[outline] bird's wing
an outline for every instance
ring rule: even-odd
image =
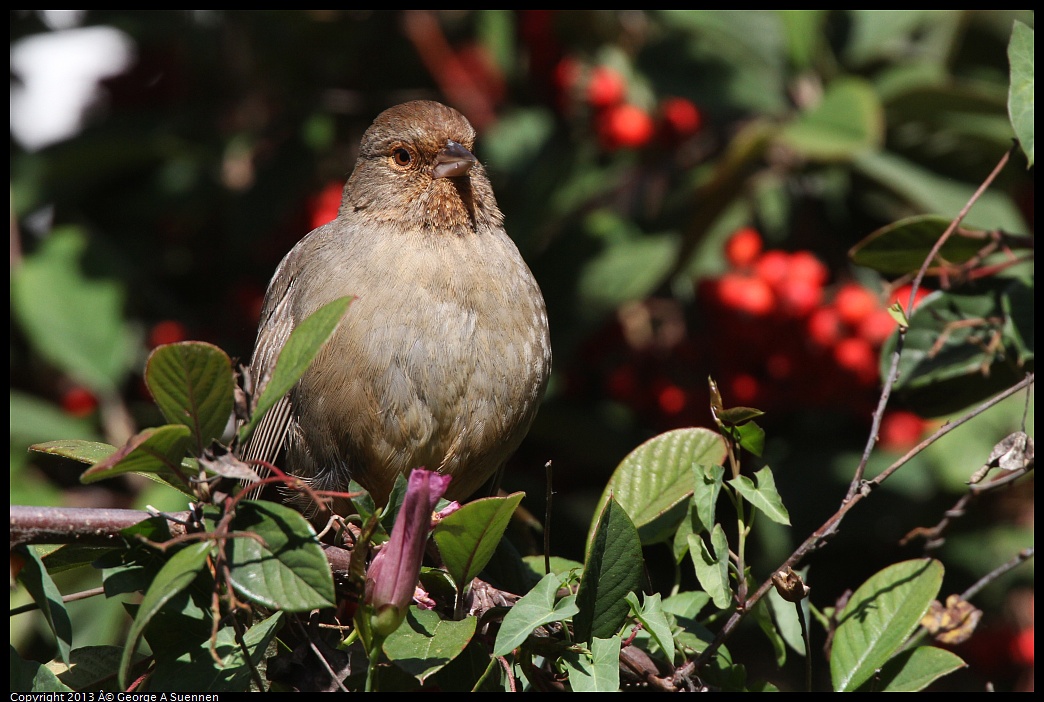
[[[293,313],[291,306],[296,280],[294,276],[287,274],[285,260],[278,270],[268,291],[262,314],[262,322],[251,363],[251,370],[255,384],[254,398],[259,397],[270,379],[277,360],[294,326]],[[292,406],[289,394],[286,394],[264,414],[242,451],[242,457],[264,478],[270,472],[254,461],[274,463],[282,450],[292,418]],[[248,497],[256,498],[261,490],[256,487]]]

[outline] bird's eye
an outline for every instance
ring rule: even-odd
[[[410,166],[412,159],[412,155],[409,150],[403,147],[398,147],[392,151],[392,160],[396,166],[404,168]]]

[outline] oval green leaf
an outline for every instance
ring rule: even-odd
[[[864,691],[872,685],[875,691],[890,692],[915,692],[920,691],[940,678],[967,666],[962,659],[949,651],[931,646],[922,646],[899,653],[887,662],[875,678],[862,686],[859,691]]]
[[[185,424],[192,432],[198,454],[215,439],[221,436],[230,419],[234,401],[234,379],[231,361],[223,350],[210,344],[192,341],[160,346],[149,355],[145,370],[145,382],[157,405],[168,422]]]
[[[524,496],[521,491],[504,497],[495,497],[476,500],[467,504],[441,520],[434,530],[434,538],[444,563],[460,592],[464,591],[490,560],[516,508]]]
[[[93,465],[111,456],[117,451],[117,447],[106,443],[82,440],[57,440],[32,445],[28,448],[32,451],[69,458],[79,462]]]
[[[830,670],[835,691],[851,691],[860,687],[897,652],[918,625],[922,617],[939,592],[944,572],[942,564],[932,559],[917,559],[894,564],[873,575],[856,590],[841,613],[830,656]]]
[[[236,590],[252,601],[289,612],[301,612],[334,606],[335,596],[332,574],[329,565],[312,527],[301,514],[290,508],[273,502],[245,500],[238,505],[231,525],[233,530],[256,534],[261,540],[245,536],[232,538],[227,549],[231,580]]]
[[[205,540],[190,544],[173,555],[156,575],[143,598],[127,636],[127,640],[121,659],[118,678],[121,689],[127,689],[129,671],[137,645],[147,625],[166,603],[190,585],[204,566],[212,545],[211,541]]]
[[[864,151],[876,148],[883,142],[884,118],[883,110],[872,86],[864,80],[852,78],[843,78],[832,82],[827,88],[820,102],[810,110],[801,114],[781,131],[780,140],[806,158],[813,160],[834,162],[847,160]]]
[[[272,407],[294,386],[311,364],[317,354],[336,329],[354,297],[346,296],[334,300],[321,307],[294,328],[280,352],[270,378],[263,388],[249,422],[240,431],[239,436],[241,443],[247,439],[266,412]],[[256,378],[254,382],[263,382],[262,378]]]
[[[383,643],[382,648],[386,656],[400,668],[414,677],[423,684],[427,678],[448,664],[464,651],[474,635],[477,624],[477,617],[469,616],[459,621],[449,621],[441,619],[436,612],[411,606],[403,623]]]
[[[626,594],[640,590],[643,573],[642,547],[635,526],[622,506],[610,495],[595,526],[594,537],[589,547],[581,583],[577,593],[577,606],[581,609],[574,620],[576,640],[588,643],[593,637],[609,638],[615,635],[626,619],[629,612]]]
[[[87,484],[128,472],[156,473],[175,481],[180,469],[181,462],[191,442],[191,434],[189,428],[181,424],[175,424],[145,429],[133,437],[121,448],[103,460],[95,464],[81,475],[81,482]]]
[[[952,220],[941,216],[928,214],[908,217],[878,229],[849,249],[849,257],[855,264],[873,269],[885,275],[901,275],[919,270],[934,245],[950,225]],[[987,242],[985,232],[959,227],[945,242],[939,253],[941,258],[953,264],[963,263],[971,259]]]
[[[719,434],[704,428],[686,428],[666,432],[643,443],[626,456],[611,476],[599,502],[599,513],[605,507],[611,494],[637,527],[644,544],[654,543],[668,538],[684,515],[684,510],[676,510],[693,494],[695,487],[692,470],[694,465],[719,465],[724,461],[726,454],[725,442]]]

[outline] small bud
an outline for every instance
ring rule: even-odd
[[[784,600],[796,603],[807,597],[810,591],[810,587],[806,586],[799,575],[788,566],[788,567],[773,574],[771,578],[777,592]]]

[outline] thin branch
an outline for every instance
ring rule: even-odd
[[[915,455],[956,428],[1018,392],[1031,386],[1034,381],[1034,374],[1028,374],[1024,379],[985,402],[959,419],[944,425],[873,479],[862,483],[859,490],[848,500],[820,527],[809,536],[776,571],[797,567],[801,560],[824,544],[827,539],[835,534],[840,523],[848,512]],[[765,595],[773,583],[770,578],[765,580],[743,606],[733,613],[712,642],[700,655],[679,668],[674,679],[689,674],[704,664],[730,635],[755,604]]]
[[[121,509],[36,507],[12,505],[10,509],[10,544],[12,548],[20,544],[60,544],[77,543],[91,545],[118,546],[126,542],[120,531],[156,516],[146,511]],[[181,536],[187,533],[184,524],[168,519],[168,527],[172,535]],[[188,512],[179,512],[171,516],[186,522],[192,515]]]
[[[973,206],[993,182],[1006,165],[1017,144],[1013,144],[1001,158],[993,170],[980,185],[947,228],[935,243],[926,257],[912,283],[907,309],[908,316],[912,316],[917,293],[928,269],[936,259],[944,244],[958,227]],[[845,498],[846,502],[852,498],[860,488],[867,463],[877,442],[880,425],[892,390],[898,377],[899,359],[901,355],[907,329],[900,328],[896,347],[893,353],[889,371],[877,407],[874,412],[871,429],[863,454],[854,474]]]

